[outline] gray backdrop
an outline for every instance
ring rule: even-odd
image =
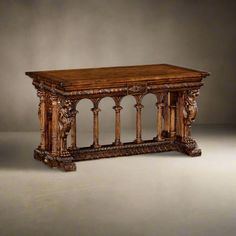
[[[75,68],[158,63],[169,63],[204,70],[211,72],[211,76],[205,80],[205,85],[201,90],[199,102],[200,111],[197,122],[203,124],[221,124],[226,123],[235,124],[236,113],[234,108],[236,85],[235,79],[236,69],[236,28],[236,1],[207,1],[187,0],[183,1],[153,0],[100,0],[68,1],[10,0],[0,0],[0,83],[1,87],[0,100],[0,131],[29,131],[38,130],[37,107],[38,100],[30,79],[24,75],[24,71]],[[91,103],[85,100],[79,106],[80,123],[83,122],[82,129],[90,127],[92,122]],[[144,126],[148,128],[154,124],[153,116],[155,111],[153,97],[148,95],[144,102],[145,107]],[[105,99],[101,105],[104,112],[101,116],[102,127],[105,129],[111,127],[114,123],[108,122],[113,116],[111,99]],[[134,111],[132,98],[126,98],[124,104],[124,119],[123,126],[130,127],[134,121]]]

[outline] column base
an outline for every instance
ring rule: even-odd
[[[63,153],[63,155],[59,157],[55,157],[51,156],[48,152],[40,149],[35,149],[34,152],[34,159],[41,161],[46,165],[50,167],[51,168],[57,168],[61,169],[65,171],[76,171],[76,166],[74,162],[73,163],[73,158],[71,157],[69,152]]]
[[[177,137],[176,142],[175,140],[176,147],[177,145],[177,150],[188,155],[189,156],[194,157],[201,156],[201,152],[202,153],[197,144],[197,142],[190,137],[184,137],[186,138],[181,137]]]
[[[139,144],[143,143],[143,140],[141,139],[136,139],[135,138],[134,143]]]
[[[157,141],[158,142],[166,140],[165,139],[161,137],[157,136],[155,136],[154,138],[153,136],[153,141]]]
[[[94,144],[94,143],[90,146],[95,149],[102,147],[101,146],[100,144]]]
[[[112,145],[116,146],[120,146],[124,144],[119,140],[117,140],[113,142]]]

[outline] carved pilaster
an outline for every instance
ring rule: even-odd
[[[113,98],[115,102],[115,106],[113,108],[115,111],[115,140],[113,144],[117,146],[122,144],[120,140],[120,111],[123,109],[121,105],[120,107],[120,104],[122,97],[113,97]]]
[[[59,151],[58,146],[58,140],[59,136],[58,129],[58,97],[54,94],[53,93],[50,97],[52,104],[52,122],[51,126],[52,130],[52,154],[53,156],[57,156],[59,154],[58,151]]]
[[[92,146],[95,148],[96,148],[100,147],[99,142],[99,112],[101,111],[99,107],[98,108],[99,104],[99,103],[101,99],[101,98],[93,98],[95,99],[91,99],[93,103],[94,107],[90,110],[93,112],[93,142]]]
[[[46,148],[46,135],[47,121],[46,100],[46,95],[45,91],[40,89],[40,90],[37,91],[37,96],[38,96],[40,100],[38,110],[38,114],[40,122],[40,129],[41,139],[39,147],[40,149],[45,150]]]
[[[170,137],[172,137],[172,138],[176,136],[176,105],[171,105],[170,108]]]
[[[171,120],[170,109],[170,92],[168,92],[164,94],[164,110],[163,114],[164,122],[164,132],[163,130],[162,134],[164,137],[165,138],[169,138],[170,136],[170,124]]]
[[[135,142],[138,143],[142,143],[142,119],[141,114],[143,106],[144,107],[141,102],[142,102],[143,95],[137,95],[135,96],[136,102],[136,103],[134,107],[136,108],[136,137]]]

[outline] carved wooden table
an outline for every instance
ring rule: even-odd
[[[33,79],[33,84],[37,90],[37,94],[40,99],[39,112],[41,139],[40,145],[34,152],[34,157],[51,167],[58,167],[68,171],[72,171],[76,170],[75,161],[150,153],[168,151],[179,151],[185,153],[190,156],[197,156],[201,155],[201,151],[198,147],[196,142],[190,137],[191,125],[195,118],[197,113],[197,109],[196,98],[199,93],[199,89],[203,84],[202,79],[210,74],[206,72],[200,71],[164,64],[152,65],[84,69],[49,71],[31,72],[25,73]],[[76,140],[76,106],[80,100],[88,97],[93,103],[93,144],[89,147],[80,147]],[[101,99],[108,96],[114,98],[115,126],[114,143],[105,145],[99,145],[99,103]],[[120,115],[122,108],[120,104],[123,97],[130,95],[135,96],[136,102],[136,139],[132,142],[126,143],[122,143],[120,139]],[[142,140],[142,98],[149,93],[155,94],[157,100],[156,104],[156,136],[151,140]],[[66,137],[71,134],[71,142],[69,145]]]

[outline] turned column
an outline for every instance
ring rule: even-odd
[[[46,149],[47,139],[47,132],[46,134],[47,126],[47,115],[46,98],[46,92],[43,90],[38,90],[37,94],[40,99],[39,108],[38,112],[40,123],[40,131],[41,137],[40,146],[39,144],[40,149],[44,150]]]
[[[172,138],[176,137],[176,109],[177,97],[177,93],[175,92],[171,92],[170,95],[170,137]]]
[[[58,156],[58,148],[59,132],[58,115],[58,97],[55,95],[51,95],[52,107],[52,122],[51,126],[52,130],[52,155],[56,156],[57,154]]]
[[[173,137],[171,138],[175,137],[176,133],[176,105],[171,105],[170,108],[170,137]]]
[[[101,111],[99,107],[98,107],[100,100],[101,99],[92,99],[93,104],[94,106],[91,110],[93,113],[93,142],[92,146],[95,148],[96,148],[100,147],[99,142],[99,112]]]
[[[184,93],[183,91],[179,91],[178,93],[177,102],[177,108],[176,110],[177,114],[176,114],[177,116],[176,133],[179,138],[182,138],[184,135],[184,112],[183,114],[184,110]]]
[[[156,128],[157,136],[153,138],[155,139],[153,140],[159,141],[163,140],[162,134],[163,126],[162,122],[163,120],[164,107],[164,103],[163,98],[164,100],[164,94],[162,93],[160,93],[156,95],[157,99],[156,108],[157,108],[156,123]]]
[[[123,97],[114,97],[115,105],[113,108],[115,111],[115,140],[113,144],[116,145],[120,145],[122,144],[120,140],[120,112],[122,110],[122,106],[120,106],[120,102],[122,98]]]
[[[52,118],[51,109],[47,116],[47,150],[51,151],[52,149]]]
[[[170,119],[171,121],[170,112],[170,92],[167,92],[164,97],[164,130],[163,134],[165,138],[169,138],[170,136]]]
[[[135,96],[136,102],[135,106],[136,110],[136,137],[135,142],[138,143],[142,143],[142,119],[141,115],[142,109],[144,106],[140,103],[142,102],[142,98],[143,96],[141,95],[137,95],[139,96]]]

